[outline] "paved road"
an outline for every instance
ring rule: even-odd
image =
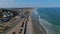
[[[9,29],[1,33],[0,34],[5,34],[11,30],[12,28],[14,32],[14,29],[16,29],[16,28],[18,29],[16,26],[18,26],[19,27],[19,25],[21,25],[22,24],[16,25],[21,22],[22,19],[21,16],[17,16],[14,19],[17,19],[13,21],[8,21],[14,24],[11,25],[11,28],[9,28]],[[26,14],[25,17],[28,18],[29,14]],[[14,27],[15,27],[15,28]],[[14,29],[13,28],[14,28]]]
[[[16,32],[16,34],[17,34],[18,31],[19,33],[18,29],[19,31],[21,27],[20,27],[22,23],[24,20],[23,18],[21,22],[18,22],[20,23],[16,25],[12,30],[7,33],[8,34],[12,34],[12,32]]]
[[[17,25],[21,20],[20,16],[19,18],[15,19],[17,20],[15,21],[14,22],[16,24],[12,25],[12,27],[5,31],[1,33],[0,34],[5,34]],[[18,16],[17,15],[17,17],[18,17]],[[12,22],[12,23],[13,23],[13,22]]]
[[[11,26],[11,28],[9,28],[9,29],[1,33],[0,34],[4,34],[8,32],[10,32],[11,29],[15,29],[15,25],[17,29],[17,26],[21,25],[21,24],[17,24],[21,22],[21,19],[17,17],[17,20],[13,22],[12,21],[13,25]],[[28,19],[29,14],[27,14],[25,16]],[[23,16],[24,16],[24,15]],[[21,16],[20,16],[21,17]],[[15,24],[14,24],[15,23]]]
[[[47,34],[43,27],[40,25],[39,20],[37,16],[37,15],[34,14],[36,13],[31,13],[31,17],[32,23],[33,24],[34,34]]]

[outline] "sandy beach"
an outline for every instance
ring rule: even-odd
[[[39,22],[39,17],[38,19],[37,14],[36,16],[34,12],[32,12],[29,18],[30,20],[27,26],[28,31],[27,29],[28,34],[47,34],[43,27],[41,26]]]

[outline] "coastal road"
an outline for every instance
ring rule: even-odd
[[[9,23],[8,24],[11,24],[11,25],[8,26],[12,26],[5,31],[1,33],[0,34],[10,34],[11,33],[12,34],[12,32],[16,32],[16,31],[20,30],[21,27],[20,27],[23,22],[23,21],[26,23],[28,21],[29,13],[26,13],[26,15],[24,14],[20,16],[17,16],[15,21],[9,21]],[[26,21],[24,21],[24,18],[26,19]],[[30,9],[29,11],[31,11]],[[21,16],[23,16],[23,17],[21,17]],[[17,29],[19,29],[17,30]],[[24,13],[24,12],[23,13]],[[20,17],[21,17],[21,18]],[[21,19],[22,18],[22,19]],[[11,23],[12,23],[12,24]],[[24,28],[23,28],[24,29]],[[24,34],[24,33],[23,33]]]
[[[47,34],[43,27],[40,25],[38,16],[34,14],[36,13],[32,12],[30,16],[31,18],[33,28],[34,34]]]
[[[18,33],[20,28],[23,29],[20,27],[22,25],[22,23],[24,21],[25,18],[21,18],[21,16],[18,15],[15,18],[9,21],[9,23],[7,25],[9,24],[12,23],[10,26],[12,27],[2,33],[0,33],[0,34],[12,34],[12,32],[15,32],[18,31],[17,33]],[[28,19],[29,14],[26,14],[24,17],[26,17]],[[14,20],[14,19],[16,19]],[[13,20],[13,21],[12,21]]]
[[[17,17],[13,18],[17,20],[12,21],[13,19],[9,21],[9,24],[11,22],[12,23],[11,28],[10,28],[5,31],[1,33],[0,34],[5,34],[15,27],[22,19],[20,18],[22,17],[16,16]]]

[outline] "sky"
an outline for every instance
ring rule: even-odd
[[[60,7],[60,0],[0,0],[0,8],[4,8],[8,7],[6,8],[13,7],[13,8],[16,7],[18,8],[23,7]]]

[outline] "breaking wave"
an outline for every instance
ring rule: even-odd
[[[47,33],[48,34],[60,34],[60,26],[58,26],[54,25],[42,18],[40,18],[40,16],[37,12],[37,11],[36,9],[35,13],[39,18],[39,21],[40,25],[44,28]]]

